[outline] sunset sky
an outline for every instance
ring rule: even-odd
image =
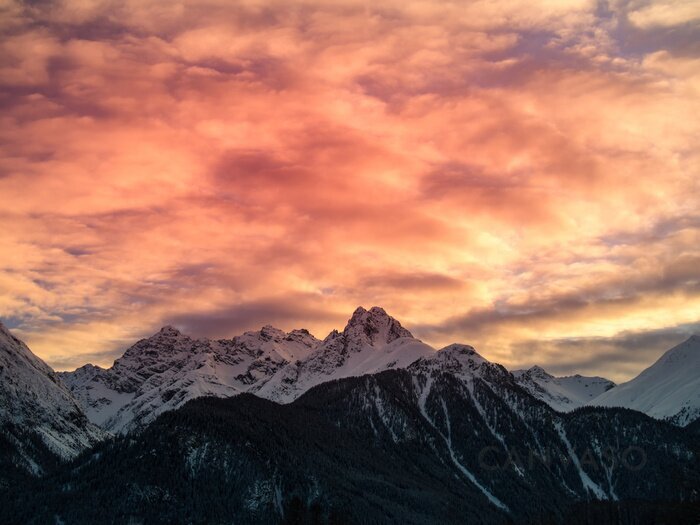
[[[72,369],[87,362],[108,366],[134,341],[169,323],[194,336],[229,337],[269,323],[284,329],[306,327],[319,338],[342,326],[357,306],[381,305],[423,340],[438,347],[456,341],[472,344],[486,357],[512,368],[540,364],[553,373],[599,374],[618,381],[631,378],[672,345],[700,331],[700,2],[688,1],[489,0],[466,2],[416,1],[196,1],[160,0],[25,2],[0,0],[0,319],[56,370]]]

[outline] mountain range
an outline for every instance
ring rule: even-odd
[[[60,377],[83,407],[90,420],[111,432],[125,432],[148,424],[164,411],[175,409],[191,399],[202,396],[228,397],[245,392],[283,403],[291,401],[313,386],[329,380],[374,373],[391,368],[403,368],[419,358],[433,354],[435,350],[415,338],[397,321],[380,308],[357,308],[342,332],[332,331],[322,342],[305,330],[294,330],[288,333],[270,326],[226,340],[192,339],[169,325],[131,347],[107,370],[88,364],[72,372],[61,373]]]
[[[0,459],[12,475],[0,474],[0,519],[4,523],[494,523],[527,522],[575,523],[583,515],[600,522],[634,523],[646,520],[694,524],[699,516],[700,448],[697,426],[697,375],[691,374],[700,357],[697,337],[673,348],[638,378],[619,386],[601,377],[553,377],[539,367],[512,372],[484,358],[472,346],[455,344],[436,350],[417,339],[381,308],[357,309],[342,332],[334,331],[321,342],[304,329],[286,333],[269,326],[228,340],[192,339],[170,326],[135,344],[107,370],[89,364],[73,372],[56,374],[4,328],[0,333],[2,453]],[[640,402],[639,391],[646,395],[637,409],[610,407]]]

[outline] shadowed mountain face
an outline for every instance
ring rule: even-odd
[[[62,460],[70,459],[100,441],[106,435],[103,431],[90,423],[78,404],[51,368],[31,352],[29,348],[0,324],[0,452],[0,488],[28,474],[40,475],[52,468]]]
[[[601,501],[616,510],[635,498],[656,503],[653,512],[673,501],[679,509],[669,511],[677,523],[683,523],[697,501],[700,478],[695,438],[683,430],[630,410],[585,408],[561,415],[523,390],[506,370],[481,358],[469,347],[459,345],[442,354],[442,358],[420,360],[406,369],[328,382],[312,389],[290,405],[281,405],[246,394],[230,399],[201,398],[165,414],[140,433],[109,442],[35,486],[17,492],[3,508],[5,523],[45,523],[57,516],[66,523],[450,523],[565,522],[574,504],[595,508]]]

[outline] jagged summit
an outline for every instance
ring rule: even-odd
[[[400,322],[386,313],[382,307],[375,306],[367,310],[360,306],[354,312],[347,324],[343,332],[346,339],[351,339],[356,342],[368,344],[372,346],[388,344],[397,339],[404,337],[413,339],[413,335],[407,329],[403,328]]]
[[[152,361],[158,359],[159,355],[171,354],[189,349],[193,349],[193,339],[182,333],[177,329],[170,325],[166,325],[154,334],[138,341],[133,345],[127,349],[123,356],[115,361],[115,365],[120,362],[125,363],[125,361],[130,359],[139,361],[145,359]]]
[[[392,368],[405,368],[420,358],[435,355],[435,350],[417,339],[394,318],[387,314],[383,308],[375,306],[368,310],[359,306],[353,313],[342,332],[334,329],[306,360],[291,363],[282,369],[256,393],[260,396],[280,402],[288,402],[293,400],[311,387],[324,382],[345,377],[358,376],[369,374]]]

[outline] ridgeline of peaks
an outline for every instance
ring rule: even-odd
[[[352,521],[435,523],[569,522],[567,506],[598,501],[654,500],[695,505],[698,499],[697,445],[694,427],[681,429],[630,410],[588,407],[562,414],[612,384],[603,378],[554,377],[539,367],[513,373],[483,357],[471,346],[456,343],[437,351],[420,341],[381,308],[357,309],[342,332],[334,331],[321,342],[304,329],[285,332],[269,326],[227,340],[194,339],[169,326],[131,346],[109,369],[88,365],[61,376],[72,392],[64,387],[56,374],[0,324],[0,520],[4,523],[92,523],[133,521],[214,522],[232,514],[242,523],[277,522],[292,516],[291,506],[312,505],[326,522],[335,508]],[[654,411],[664,404],[664,414],[691,414],[697,394],[699,338],[692,338],[670,351],[632,382],[614,388],[638,401],[655,391]],[[609,460],[608,452],[627,461],[630,444],[645,452],[644,475]],[[108,441],[64,467],[58,465],[109,435],[88,421],[85,413],[105,429],[128,434]],[[27,474],[53,473],[43,480],[27,481]],[[652,521],[647,515],[636,515],[639,522]],[[529,462],[533,451],[542,461]]]
[[[688,432],[630,410],[589,408],[561,414],[528,393],[506,369],[483,358],[471,346],[456,344],[378,373],[339,379],[335,371],[292,403],[278,404],[246,393],[228,399],[198,398],[125,436],[119,436],[35,484],[36,490],[17,490],[4,500],[0,490],[0,521],[10,524],[67,522],[74,523],[217,523],[235,518],[237,523],[403,523],[409,525],[475,523],[575,523],[582,504],[587,524],[599,503],[606,502],[596,523],[619,522],[617,503],[624,502],[625,523],[689,523],[698,500],[697,442]],[[377,364],[372,356],[392,356],[419,343],[381,315],[371,321],[363,316],[323,342],[303,361],[291,365],[301,374],[337,360],[340,370],[350,374],[365,359]],[[284,340],[289,334],[263,330],[246,334],[253,342]],[[639,501],[672,502],[672,513],[660,518],[657,507],[645,512]],[[631,445],[645,454],[630,455]],[[643,462],[643,475],[633,468]]]
[[[322,341],[303,329],[285,332],[269,325],[229,339],[210,340],[189,337],[172,326],[166,325],[153,335],[134,344],[108,369],[88,364],[72,372],[55,373],[0,324],[0,338],[4,400],[0,408],[0,417],[17,423],[23,421],[17,414],[31,411],[17,408],[26,405],[27,393],[35,389],[39,394],[36,421],[51,421],[37,426],[39,432],[61,445],[52,446],[64,457],[72,456],[99,437],[99,431],[82,419],[86,415],[90,422],[110,432],[123,432],[144,427],[162,413],[179,407],[191,399],[203,396],[229,397],[248,392],[280,403],[291,402],[316,385],[333,380],[376,373],[391,369],[438,369],[465,377],[497,378],[509,373],[502,367],[483,358],[471,346],[456,344],[437,350],[417,339],[395,319],[378,307],[367,309],[360,307],[355,310],[342,332],[334,330]],[[631,382],[618,386],[603,378],[582,376],[554,377],[540,367],[513,371],[513,380],[530,394],[559,411],[568,411],[586,404],[629,407],[680,425],[688,424],[700,416],[700,337],[694,336],[668,352],[654,365]],[[56,437],[62,429],[72,436],[66,443]],[[49,413],[57,414],[56,422],[49,417]],[[83,429],[83,434],[74,430],[75,425]]]
[[[91,421],[112,432],[124,432],[145,426],[163,412],[177,408],[189,400],[202,396],[229,397],[246,392],[281,403],[289,403],[317,384],[338,379],[375,373],[390,369],[406,368],[420,360],[436,359],[434,366],[454,366],[456,354],[470,356],[468,367],[475,363],[491,365],[470,347],[463,345],[453,345],[438,352],[433,348],[417,339],[384,309],[375,306],[367,310],[361,307],[355,310],[342,332],[334,330],[322,342],[305,330],[294,330],[288,333],[268,325],[257,331],[248,332],[228,340],[193,339],[171,326],[165,326],[152,336],[133,345],[108,369],[87,365],[72,372],[60,373],[61,377],[81,404]]]
[[[131,347],[108,369],[87,365],[72,372],[64,372],[59,375],[81,403],[90,420],[110,431],[120,432],[147,424],[161,413],[178,407],[191,399],[206,395],[228,397],[255,390],[289,362],[306,358],[321,342],[305,330],[295,330],[288,333],[267,325],[258,331],[250,331],[230,339],[211,340],[190,338],[171,326],[166,326],[150,337],[139,341]]]
[[[107,370],[88,365],[73,372],[59,374],[80,402],[91,421],[110,431],[123,432],[146,425],[161,413],[177,408],[189,400],[201,396],[229,397],[246,392],[281,403],[291,402],[311,388],[327,381],[408,367],[421,360],[421,366],[464,371],[467,375],[485,373],[491,377],[508,371],[482,358],[471,346],[455,344],[438,351],[417,339],[382,308],[376,306],[369,309],[357,307],[342,332],[333,330],[322,342],[304,329],[285,332],[269,325],[230,339],[193,339],[171,326],[165,326],[152,336],[136,343]],[[598,400],[634,408],[636,397],[618,402],[611,396],[621,388],[605,378],[579,376],[555,377],[537,365],[527,370],[513,371],[514,380],[530,394],[559,411],[567,412]],[[671,399],[670,406],[654,412],[648,404],[639,405],[641,410],[661,419],[675,417],[679,424],[687,424],[699,415],[698,389],[692,379],[685,376],[673,391],[681,392]],[[700,354],[695,348],[698,338],[693,336],[670,355],[661,360],[691,362]]]
[[[155,334],[134,344],[108,369],[87,365],[74,371],[60,374],[91,420],[109,431],[123,432],[147,424],[164,411],[175,409],[191,399],[206,395],[226,397],[248,392],[282,402],[291,401],[312,386],[326,380],[374,372],[395,366],[403,366],[434,350],[413,338],[410,332],[381,308],[375,306],[368,311],[361,307],[355,311],[342,332],[333,331],[322,342],[302,328],[287,333],[269,325],[230,339],[211,340],[190,338],[171,325],[164,326]]]

